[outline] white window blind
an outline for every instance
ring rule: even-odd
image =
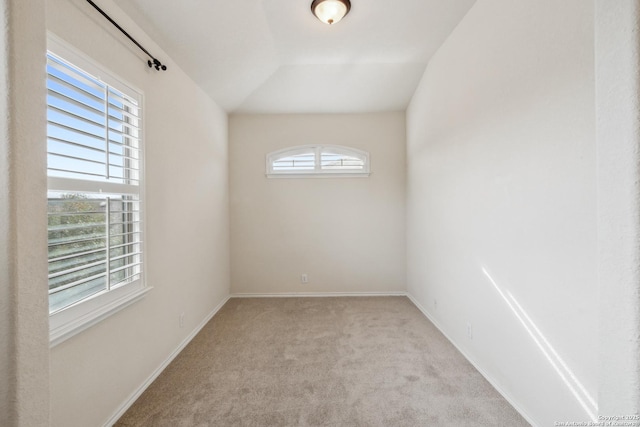
[[[302,171],[315,170],[315,153],[311,152],[310,153],[306,153],[287,155],[273,160],[273,171]]]
[[[363,171],[367,165],[366,156],[355,153],[350,153],[346,150],[332,149],[328,148],[320,152],[320,166],[322,170],[331,171]]]
[[[110,77],[108,82],[67,62],[50,52],[47,56],[47,148],[48,170],[48,239],[50,312],[54,313],[95,295],[141,280],[142,266],[141,167],[141,95]]]
[[[268,154],[266,160],[266,171],[268,177],[318,177],[327,176],[331,177],[346,176],[368,176],[370,172],[370,166],[369,153],[348,147],[328,145],[314,146],[310,145],[286,148]]]
[[[138,185],[140,180],[139,113],[140,108],[137,101],[84,72],[49,54],[47,67],[48,77],[47,85],[48,93],[48,176],[104,181],[126,184]]]

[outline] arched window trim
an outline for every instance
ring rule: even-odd
[[[268,153],[266,157],[266,176],[269,178],[325,178],[348,177],[368,177],[370,174],[370,157],[368,152],[350,147],[335,145],[301,145],[286,148]],[[334,153],[357,158],[363,161],[363,165],[362,169],[322,169],[322,153]],[[274,170],[274,162],[285,157],[298,155],[307,153],[313,154],[313,169],[303,170]]]

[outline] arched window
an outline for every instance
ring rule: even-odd
[[[350,177],[355,176],[364,177],[369,176],[370,168],[369,153],[349,147],[330,145],[307,145],[286,148],[268,154],[266,160],[266,172],[268,177]]]

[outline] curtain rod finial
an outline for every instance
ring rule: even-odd
[[[162,70],[162,71],[166,71],[167,70],[167,66],[162,64],[162,63],[155,58],[154,57],[152,62],[152,60],[148,60],[147,63],[149,66],[150,69],[152,67],[159,71]]]
[[[163,65],[160,61],[155,58],[154,57],[152,62],[152,60],[148,60],[147,63],[150,68],[152,68],[152,67],[159,71],[160,70],[166,71],[167,69],[166,65]]]

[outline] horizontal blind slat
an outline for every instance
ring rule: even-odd
[[[98,103],[103,103],[104,99],[97,95],[78,86],[67,80],[65,80],[53,74],[48,74],[49,82],[58,84],[62,86],[67,89],[70,93],[85,97]],[[56,92],[61,93],[57,89]],[[54,90],[53,88],[49,90]]]
[[[102,274],[95,275],[66,285],[57,287],[54,288],[49,290],[49,295],[55,294],[68,289],[79,286],[83,284],[102,277],[106,277],[106,273],[100,273]]]
[[[49,246],[58,246],[66,244],[75,243],[79,243],[98,240],[105,239],[106,237],[105,233],[95,233],[90,235],[83,235],[82,234],[83,238],[78,238],[78,236],[69,237],[65,238],[53,239],[49,239]]]
[[[97,152],[104,153],[105,153],[105,150],[103,149],[93,147],[78,143],[64,139],[50,136],[48,136],[47,140],[50,140],[61,143],[65,144],[72,145],[78,148],[85,149]]]
[[[48,110],[56,112],[65,116],[85,123],[92,126],[97,126],[104,129],[105,127],[103,122],[99,122],[72,112],[60,107],[49,104],[48,106]]]
[[[86,229],[90,229],[100,227],[104,228],[106,224],[106,220],[104,215],[99,219],[103,220],[100,222],[90,223],[74,224],[70,224],[48,225],[48,232],[67,231],[74,231]],[[51,216],[48,218],[52,218]]]
[[[120,237],[125,236],[136,234],[139,234],[143,232],[141,231],[133,231],[131,232],[115,234],[110,234],[110,238]]]
[[[49,53],[47,56],[47,65],[64,74],[71,76],[80,82],[99,91],[104,91],[106,87],[104,84],[98,83],[95,79],[85,72],[83,72],[68,64],[64,61]]]
[[[105,253],[96,252],[91,254],[68,258],[60,261],[49,263],[48,268],[49,274],[52,274],[60,272],[65,271],[76,266],[99,261],[104,262],[105,258]]]
[[[104,177],[104,174],[91,173],[85,172],[80,172],[73,170],[59,168],[55,168],[49,167],[48,170],[50,171],[54,171],[68,173],[83,175],[87,176]]]
[[[113,269],[109,272],[112,274],[131,268],[142,265],[142,262],[140,261],[138,262],[137,262],[125,265],[125,266],[114,269]]]
[[[117,245],[114,245],[110,246],[110,250],[118,249],[129,246],[137,245],[142,243],[142,241],[140,240],[136,240],[135,242],[125,243]],[[132,248],[131,250],[133,250]]]
[[[126,258],[135,256],[143,254],[140,252],[131,252],[133,253],[129,253],[121,255],[114,257],[110,257],[109,259],[111,262]],[[132,266],[134,264],[127,264]]]
[[[85,158],[67,155],[61,154],[54,152],[49,152],[48,150],[47,154],[54,156],[71,160],[75,160],[87,162],[95,164],[104,165],[106,165],[106,162],[104,161],[93,160]]]
[[[125,95],[115,91],[112,87],[109,87],[107,95],[110,104],[117,108],[125,110],[117,104],[121,104],[126,107],[136,112],[138,111],[140,107],[136,101],[131,99]]]
[[[82,111],[86,111],[89,113],[103,116],[105,114],[103,110],[82,102],[70,97],[63,93],[52,89],[47,89],[47,95],[58,101],[71,104]],[[52,104],[48,103],[48,107]]]
[[[85,114],[96,118],[102,122],[106,116],[105,111],[98,105],[94,105],[79,97],[71,95],[75,94],[71,92],[64,92],[52,87],[47,87],[47,105],[49,108],[54,107],[65,109],[67,111],[71,111],[72,109],[76,109],[78,113]]]
[[[75,127],[67,126],[69,125],[61,123],[51,120],[47,120],[47,123],[61,128],[71,132],[75,134],[79,134],[87,137],[97,139],[97,140],[104,139],[101,136],[84,131]]]
[[[60,277],[72,273],[80,271],[106,263],[104,258],[103,260],[91,263],[85,263],[79,266],[60,271],[55,273],[49,274],[49,279]]]
[[[109,128],[112,130],[118,131],[122,133],[122,132],[112,126],[111,122],[115,122],[120,126],[131,131],[138,132],[140,128],[140,126],[127,121],[120,118],[114,117],[110,114],[108,119],[109,123]]]
[[[142,273],[137,272],[132,274],[128,275],[123,278],[112,284],[112,286],[116,286],[125,283],[131,282],[140,278],[141,274]]]
[[[115,129],[114,128],[110,126],[109,128],[109,132],[111,132],[121,136],[137,140],[138,138],[134,134],[128,133],[127,132],[135,131],[136,133],[138,130],[138,128],[130,127],[125,127],[125,130],[121,130]]]
[[[50,259],[48,261],[49,263],[53,263],[84,256],[106,251],[106,247],[103,248],[89,251],[87,251],[59,257]]]

